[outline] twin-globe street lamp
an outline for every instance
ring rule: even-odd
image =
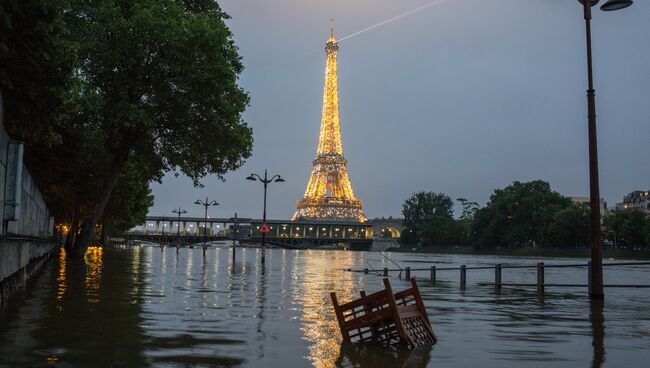
[[[203,240],[203,248],[204,254],[207,247],[207,215],[208,207],[215,205],[214,206],[220,205],[215,200],[211,201],[210,202],[207,196],[204,201],[199,199],[194,202],[194,204],[200,205],[204,206],[205,210],[204,219]]]
[[[595,102],[595,91],[593,83],[592,62],[591,29],[590,23],[591,19],[591,8],[600,2],[597,0],[589,0],[591,1],[577,0],[584,6],[584,16],[586,28],[588,87],[587,93],[588,107],[588,125],[590,188],[591,230],[591,260],[590,285],[589,295],[591,299],[604,299],[603,284],[602,260],[601,237],[601,222],[598,165]],[[625,8],[632,4],[633,0],[608,0],[601,6],[601,10],[606,11],[613,11]]]
[[[186,213],[188,212],[180,207],[177,209],[172,210],[172,212],[178,215],[177,230],[177,242],[176,246],[177,250],[177,252],[180,247],[180,223],[181,215]]]
[[[245,179],[255,181],[260,181],[263,185],[264,189],[263,210],[263,221],[261,230],[262,236],[262,253],[261,260],[263,264],[265,261],[265,256],[264,252],[266,245],[266,234],[268,231],[268,226],[266,223],[266,214],[267,192],[267,187],[269,183],[274,182],[284,182],[280,175],[275,175],[269,179],[267,174],[267,170],[265,169],[263,178],[257,174],[252,174]]]

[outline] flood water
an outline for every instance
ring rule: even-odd
[[[435,286],[428,281],[428,272],[416,273],[432,325],[440,340],[433,348],[410,351],[350,347],[342,344],[328,292],[336,291],[343,303],[357,296],[360,290],[375,291],[382,288],[381,276],[347,272],[342,269],[395,267],[377,252],[359,252],[269,249],[265,253],[265,265],[260,264],[261,249],[237,249],[234,261],[231,247],[209,249],[204,259],[201,249],[162,249],[147,247],[124,248],[91,248],[83,260],[69,259],[63,251],[49,262],[44,270],[0,312],[0,367],[425,367],[647,367],[650,360],[650,289],[606,289],[605,304],[590,304],[584,288],[548,288],[542,300],[533,288],[505,288],[496,296],[493,287],[476,284],[495,280],[492,271],[468,271],[467,289],[460,290],[458,272],[439,272]],[[387,254],[402,267],[514,264],[534,264],[538,259],[508,257],[398,254]],[[605,269],[605,284],[650,283],[650,266]],[[586,283],[586,269],[546,269],[547,283]],[[535,269],[503,270],[503,282],[535,283]],[[394,290],[408,288],[408,282],[395,274],[390,278]],[[576,263],[576,259],[545,259],[546,264]]]

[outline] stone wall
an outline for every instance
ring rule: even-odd
[[[56,248],[56,244],[48,241],[41,241],[33,239],[17,240],[19,239],[5,239],[0,242],[0,307],[6,303],[9,296],[26,282],[28,278],[38,271]]]
[[[53,220],[50,215],[42,195],[36,186],[28,170],[23,163],[21,176],[20,205],[18,211],[18,221],[8,221],[6,228],[2,225],[2,236],[11,235],[24,237],[47,238],[51,237],[53,233]],[[7,190],[6,186],[7,168],[7,155],[9,143],[11,139],[5,130],[2,119],[2,107],[0,104],[0,220],[4,225],[5,215],[5,209]]]
[[[20,175],[20,188],[12,191],[11,185],[7,179],[8,174],[8,148],[12,141],[4,128],[2,98],[0,93],[0,241],[0,305],[4,304],[8,296],[19,287],[34,273],[39,269],[56,247],[56,243],[52,241],[54,222],[45,203],[44,199],[24,164],[20,163],[14,167],[20,169],[13,171]],[[9,206],[11,193],[18,199],[19,206]],[[8,221],[7,210],[14,215],[16,221]]]

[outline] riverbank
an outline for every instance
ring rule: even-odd
[[[5,239],[0,242],[0,307],[5,305],[10,296],[28,280],[33,275],[37,273],[57,247],[56,243],[44,240],[26,239]]]
[[[470,247],[437,246],[427,247],[418,247],[406,246],[408,247],[393,248],[387,249],[388,252],[405,253],[447,254],[470,255],[518,256],[525,257],[562,258],[590,258],[590,253],[588,248],[574,248],[570,249],[556,248],[538,248],[528,247],[518,248],[478,249]],[[628,259],[645,260],[650,259],[650,250],[642,251],[638,251],[627,249],[609,249],[605,248],[603,251],[603,258],[608,259]]]

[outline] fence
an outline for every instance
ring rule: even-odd
[[[496,264],[493,266],[479,266],[467,267],[465,264],[458,267],[441,267],[431,266],[427,268],[409,268],[411,267],[389,269],[384,267],[382,271],[382,276],[389,276],[390,272],[397,272],[405,274],[405,279],[409,280],[413,272],[428,272],[430,281],[435,284],[439,272],[449,272],[454,271],[459,273],[459,284],[461,289],[467,288],[467,271],[476,270],[494,270],[494,282],[489,283],[483,282],[477,284],[483,286],[494,286],[497,293],[503,287],[535,287],[540,294],[543,294],[545,287],[582,287],[591,288],[590,282],[591,262],[584,263],[564,264],[547,264],[540,262],[534,265],[512,265]],[[546,283],[545,280],[546,269],[552,269],[555,268],[586,268],[588,273],[587,284],[565,283]],[[536,269],[536,279],[534,283],[503,283],[503,271],[509,269]],[[650,262],[610,262],[608,263],[603,263],[603,267],[620,267],[631,266],[650,265]],[[626,284],[605,284],[604,287],[611,288],[650,288],[650,285]],[[362,272],[367,274],[371,272],[368,268],[361,270],[347,270],[353,272]],[[379,272],[376,270],[371,270],[374,272]]]

